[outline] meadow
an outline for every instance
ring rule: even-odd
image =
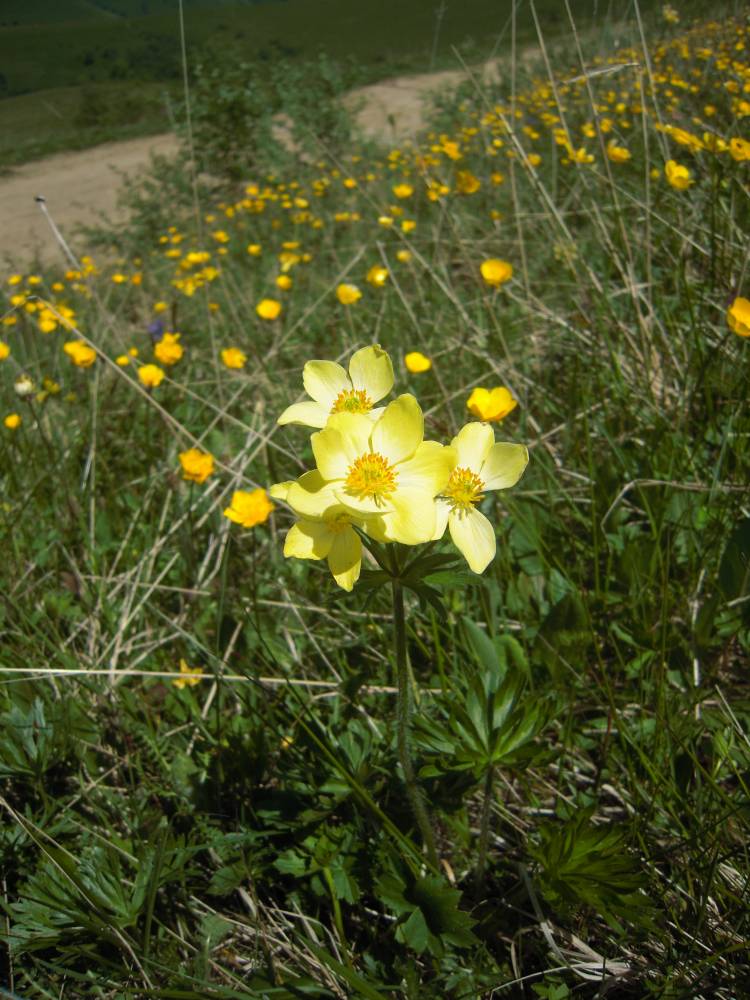
[[[332,95],[319,89],[288,105],[297,152],[276,143],[254,97],[228,79],[222,96],[208,69],[191,90],[182,154],[129,193],[130,224],[90,236],[90,251],[63,268],[5,272],[0,320],[0,406],[2,570],[0,692],[0,994],[29,998],[392,998],[743,997],[750,991],[749,932],[750,630],[750,290],[748,286],[750,27],[737,12],[695,24],[666,4],[658,21],[632,20],[620,43],[569,28],[567,50],[522,59],[516,47],[496,84],[473,79],[435,102],[430,129],[418,143],[385,150],[358,142]]]

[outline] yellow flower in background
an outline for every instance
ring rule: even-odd
[[[164,371],[156,365],[152,364],[148,364],[141,366],[138,370],[138,378],[145,387],[151,389],[159,386],[165,376]]]
[[[344,305],[350,305],[355,303],[361,298],[362,294],[360,290],[355,284],[347,283],[340,283],[336,289],[336,295],[339,302]]]
[[[665,175],[668,182],[672,187],[680,191],[685,190],[693,183],[689,169],[673,160],[669,160],[665,165]]]
[[[472,391],[466,405],[470,412],[484,422],[497,422],[503,420],[518,404],[506,387],[497,387],[490,390],[478,387]]]
[[[506,442],[495,443],[493,429],[486,424],[471,423],[464,426],[451,443],[456,463],[448,481],[437,501],[437,521],[434,538],[441,538],[447,525],[452,540],[464,557],[473,573],[482,573],[496,553],[495,531],[490,521],[476,507],[487,491],[510,488],[518,482],[528,463],[528,452],[525,446]]]
[[[408,263],[412,258],[412,253],[408,250],[403,249],[398,251],[396,255],[398,260],[403,263]]]
[[[21,373],[14,381],[14,391],[19,398],[25,398],[31,395],[35,392],[35,385],[31,377],[24,373]]]
[[[380,265],[374,265],[367,273],[366,279],[373,287],[383,287],[387,281],[388,277],[388,270],[384,267]]]
[[[275,280],[276,285],[282,290],[287,290],[291,289],[293,282],[292,278],[287,274],[285,273],[278,276]]]
[[[194,686],[200,682],[203,672],[202,668],[191,668],[183,658],[179,663],[181,676],[173,680],[172,684],[180,690],[187,686]]]
[[[480,267],[480,271],[485,283],[493,287],[498,287],[512,278],[513,272],[512,266],[509,262],[499,259],[488,259],[483,261]]]
[[[680,20],[679,14],[675,8],[670,4],[666,4],[662,6],[661,14],[666,23],[674,25],[678,24]]]
[[[618,163],[626,162],[631,159],[631,153],[627,148],[617,145],[616,141],[613,139],[608,142],[606,149],[608,158],[611,162]]]
[[[455,179],[455,189],[457,193],[467,195],[475,193],[481,188],[481,181],[470,171],[457,171]]]
[[[182,470],[183,479],[201,484],[205,482],[214,472],[214,460],[212,455],[197,448],[192,448],[179,454],[179,458]]]
[[[12,413],[5,416],[3,423],[5,428],[9,430],[15,430],[21,425],[22,419],[20,415],[16,413]]]
[[[337,503],[344,507],[351,517],[365,521],[366,530],[380,541],[395,541],[413,545],[432,539],[436,523],[435,497],[446,485],[454,464],[454,451],[436,442],[424,441],[424,421],[421,409],[413,396],[405,394],[390,403],[376,422],[361,413],[342,412],[333,414],[324,429],[312,435],[311,444],[317,467],[305,484],[300,483],[288,493],[288,503],[304,517],[321,517]],[[304,488],[305,503],[301,503]]]
[[[316,473],[307,473],[301,477],[299,483],[291,482],[277,484],[271,488],[271,494],[276,498],[286,501],[301,518],[291,528],[285,538],[284,557],[291,558],[321,560],[325,558],[336,583],[346,591],[351,591],[359,578],[361,570],[362,542],[352,525],[364,526],[364,522],[357,519],[342,505],[334,501],[317,515],[305,516],[303,511],[296,509],[289,498],[305,504],[305,481],[310,482],[314,487],[317,481]]]
[[[405,365],[408,371],[412,373],[422,373],[431,369],[432,365],[432,361],[421,352],[415,351],[406,354],[404,358]]]
[[[221,350],[221,359],[225,366],[231,369],[240,369],[244,367],[248,358],[239,348],[233,347]]]
[[[224,509],[223,513],[229,520],[246,528],[251,528],[265,522],[275,508],[267,492],[261,488],[251,491],[234,491],[230,506]]]
[[[24,277],[20,274],[13,274],[7,279],[7,283],[12,287],[17,285],[21,283]]]
[[[63,347],[64,352],[68,355],[72,362],[78,367],[87,368],[92,366],[96,359],[96,351],[81,340],[66,342]]]
[[[179,342],[181,334],[177,333],[165,332],[162,337],[154,346],[154,354],[159,362],[165,365],[170,366],[175,364],[183,357],[184,349]]]
[[[7,359],[10,355],[11,351],[9,346],[7,343],[0,341],[0,361]]]
[[[153,313],[160,314],[168,310],[168,303],[164,301],[157,301],[153,307]]]
[[[729,145],[729,151],[732,158],[738,162],[744,162],[750,160],[750,142],[736,137],[730,140]]]
[[[405,183],[401,183],[392,187],[392,191],[395,197],[399,199],[406,199],[412,196],[414,190],[411,184]]]
[[[379,416],[383,409],[373,409],[374,404],[385,397],[392,389],[394,380],[393,368],[389,355],[378,345],[373,345],[356,351],[350,360],[348,373],[337,363],[324,360],[307,361],[303,369],[303,385],[312,401],[291,404],[276,421],[281,425],[292,423],[319,428],[324,427],[332,414],[343,412],[365,414],[372,418]]]
[[[132,362],[128,354],[124,354],[116,357],[115,362],[118,366],[123,367],[127,366]]]
[[[732,304],[727,313],[727,322],[731,330],[741,337],[750,337],[750,300],[743,297],[737,297]]]
[[[274,320],[278,317],[282,310],[281,304],[275,299],[265,298],[260,301],[256,307],[256,312],[259,317],[265,320]]]

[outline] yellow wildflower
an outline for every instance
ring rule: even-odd
[[[727,313],[727,322],[730,328],[738,335],[742,337],[750,337],[750,300],[743,297],[737,297],[732,304]]]
[[[202,484],[214,473],[214,460],[212,455],[194,447],[178,454],[182,470],[183,479]]]
[[[455,185],[455,189],[457,193],[467,195],[475,193],[481,188],[481,181],[470,171],[466,170],[456,172]]]
[[[497,287],[508,281],[512,277],[513,271],[512,265],[506,261],[498,259],[488,259],[483,261],[480,267],[481,274],[485,282],[490,286]]]
[[[344,305],[350,305],[355,303],[361,298],[362,294],[360,290],[356,285],[349,283],[342,283],[337,286],[336,293],[339,302]]]
[[[729,151],[732,158],[738,162],[744,162],[750,160],[750,142],[736,137],[730,140],[729,145]]]
[[[221,350],[221,358],[226,367],[233,369],[240,369],[244,367],[248,358],[239,348],[233,347]]]
[[[668,182],[672,187],[680,191],[685,190],[693,183],[689,169],[673,160],[669,160],[665,165],[665,175]]]
[[[6,429],[11,430],[17,429],[22,424],[22,417],[17,413],[11,413],[6,416],[3,422]]]
[[[411,184],[405,183],[401,183],[392,187],[392,191],[395,197],[401,199],[406,199],[412,196],[414,190]]]
[[[96,352],[82,340],[66,342],[63,347],[64,352],[68,355],[73,363],[78,367],[87,368],[94,364],[96,357]]]
[[[252,491],[234,491],[230,506],[223,511],[224,516],[245,528],[251,528],[265,522],[274,509],[266,491],[262,489],[257,489]]]
[[[431,369],[432,365],[432,361],[422,353],[415,351],[406,354],[404,358],[405,365],[408,371],[412,373],[422,373]]]
[[[490,390],[477,386],[472,392],[466,404],[468,410],[482,421],[489,422],[498,422],[505,418],[518,404],[506,387],[497,387]]]
[[[256,307],[256,312],[259,317],[266,320],[273,320],[278,317],[282,310],[281,304],[275,299],[265,298],[260,301]]]
[[[374,287],[383,287],[388,279],[388,270],[384,267],[380,265],[374,265],[369,270],[365,279]]]
[[[614,139],[611,139],[608,143],[606,149],[608,158],[611,162],[618,163],[626,162],[631,159],[631,152],[626,148],[618,145]]]
[[[290,405],[276,421],[281,425],[292,423],[319,428],[324,427],[333,414],[344,412],[364,414],[374,418],[383,413],[382,409],[373,409],[374,404],[385,397],[392,389],[394,378],[392,363],[387,353],[378,344],[355,351],[350,360],[348,373],[337,363],[324,360],[314,360],[306,363],[303,370],[303,385],[311,400]]]
[[[181,335],[178,333],[165,332],[162,337],[154,346],[154,355],[160,363],[169,366],[176,364],[183,356],[184,350],[179,341]]]
[[[528,452],[525,446],[506,442],[495,442],[493,430],[486,424],[471,423],[464,426],[451,443],[456,463],[437,503],[437,520],[434,538],[440,538],[448,526],[452,540],[467,561],[471,570],[481,574],[496,553],[496,538],[492,523],[476,508],[486,491],[510,488],[518,482],[528,463]]]
[[[0,341],[0,361],[5,360],[11,353],[9,345],[4,342]]]
[[[138,369],[138,378],[145,387],[151,389],[159,386],[165,376],[164,371],[156,365],[152,364],[146,364]]]
[[[278,276],[275,281],[276,285],[282,290],[289,290],[292,286],[293,282],[291,277],[287,274],[283,273]]]
[[[191,668],[183,658],[179,663],[181,676],[173,680],[172,684],[180,690],[187,686],[194,686],[200,682],[203,672],[202,668]]]

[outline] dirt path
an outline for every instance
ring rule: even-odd
[[[123,182],[118,173],[126,173],[130,183],[137,183],[137,172],[148,165],[152,154],[170,154],[177,151],[177,140],[171,133],[102,145],[83,151],[59,154],[21,166],[5,177],[0,177],[0,261],[20,268],[36,255],[45,262],[63,259],[46,220],[35,201],[37,195],[44,196],[49,212],[62,232],[79,254],[85,253],[85,247],[75,240],[73,233],[76,225],[92,223],[104,214],[115,221],[118,217],[116,208],[117,192]],[[357,121],[365,135],[387,142],[395,142],[414,137],[423,124],[423,99],[428,92],[455,86],[465,75],[460,71],[444,71],[436,73],[389,79],[351,92],[345,100],[357,113]]]

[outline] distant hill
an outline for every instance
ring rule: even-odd
[[[173,14],[177,7],[177,0],[61,0],[3,0],[0,4],[0,27],[34,26],[86,21],[105,22],[164,14]],[[251,6],[257,3],[270,2],[280,2],[280,0],[183,0],[184,10],[200,8],[213,9],[224,6]]]

